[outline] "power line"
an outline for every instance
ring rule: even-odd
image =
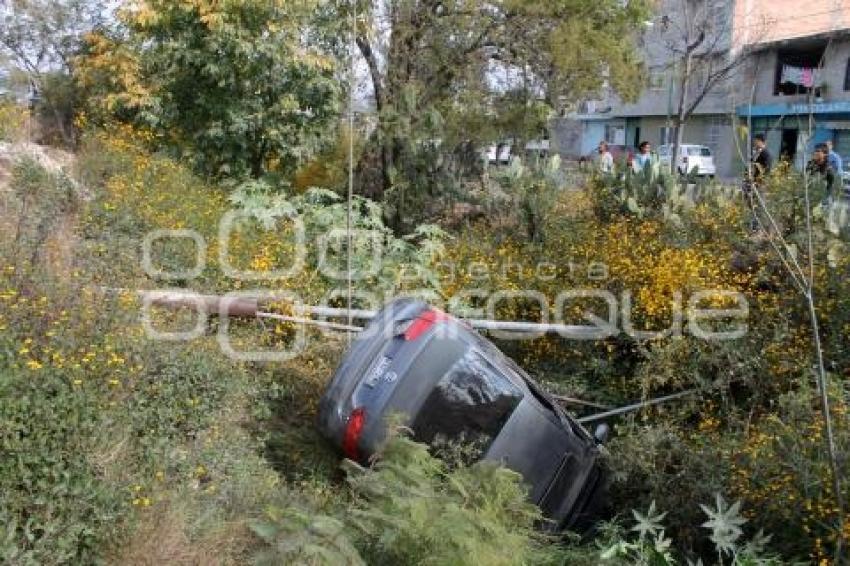
[[[357,7],[356,0],[351,0],[351,7],[352,12],[351,16],[350,75],[348,110],[349,136],[348,158],[349,162],[346,222],[347,258],[347,305],[349,313],[347,326],[352,327],[353,322],[351,314],[353,293],[352,274],[352,217],[354,185],[354,105],[356,74],[355,50],[357,49]],[[351,334],[349,333],[346,338],[349,344],[351,343]]]

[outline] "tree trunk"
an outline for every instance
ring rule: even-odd
[[[671,155],[671,173],[676,174],[678,170],[679,156],[679,152],[684,140],[684,127],[687,119],[686,112],[686,108],[687,96],[690,85],[690,78],[692,70],[692,55],[690,51],[685,55],[684,67],[680,82],[680,89],[678,107],[674,123],[675,133],[673,151]]]

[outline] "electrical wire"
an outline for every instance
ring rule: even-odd
[[[351,314],[353,298],[352,271],[352,223],[354,180],[354,102],[356,82],[355,54],[357,34],[357,0],[351,0],[351,27],[350,50],[348,128],[349,145],[348,149],[349,155],[349,163],[346,222],[347,272],[347,307],[349,311],[348,320],[349,328],[354,324]],[[351,334],[347,333],[347,343],[351,344]]]

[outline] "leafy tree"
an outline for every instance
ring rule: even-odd
[[[79,78],[96,91],[99,108],[123,118],[131,118],[163,136],[164,140],[208,174],[236,177],[259,177],[270,172],[289,172],[318,146],[327,125],[335,116],[338,88],[334,76],[334,59],[305,43],[314,7],[311,2],[290,2],[282,0],[241,0],[221,3],[210,0],[175,2],[167,0],[146,0],[132,3],[118,13],[122,28],[110,37],[102,34],[89,37],[89,52]]]
[[[750,59],[750,50],[735,48],[733,41],[734,5],[713,5],[709,3],[695,3],[688,0],[666,0],[659,7],[658,23],[650,27],[644,40],[645,44],[651,44],[668,63],[668,71],[672,76],[670,85],[671,95],[675,92],[675,106],[671,108],[672,135],[669,142],[673,145],[674,155],[678,155],[679,148],[682,144],[687,123],[707,97],[722,92],[730,87]],[[765,19],[756,23],[748,33],[753,37],[763,37],[769,25]],[[671,170],[677,161],[671,159]]]
[[[434,191],[433,183],[428,184],[428,167],[463,144],[477,146],[506,137],[514,138],[515,143],[541,134],[552,110],[608,84],[627,98],[633,96],[642,71],[633,54],[632,33],[644,18],[649,4],[643,0],[496,0],[489,3],[471,0],[366,0],[359,3],[355,40],[368,74],[377,112],[376,144],[380,171],[380,194],[410,183],[422,190]],[[404,217],[408,211],[402,206],[397,216]]]
[[[75,59],[81,47],[83,34],[103,25],[106,10],[104,2],[97,0],[10,0],[0,4],[0,52],[5,52],[14,66],[26,73],[33,88],[41,94],[42,110],[57,129],[64,143],[72,146],[75,142],[75,134],[72,125],[74,106],[77,94],[69,78],[74,69]]]

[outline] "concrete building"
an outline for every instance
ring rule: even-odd
[[[774,154],[786,153],[800,166],[812,144],[831,138],[842,155],[850,159],[850,0],[840,0],[804,5],[798,0],[662,0],[638,45],[648,72],[647,85],[636,102],[627,104],[606,92],[598,100],[579,105],[579,110],[556,122],[553,128],[554,145],[566,157],[590,154],[601,140],[633,147],[644,139],[656,146],[671,141],[671,116],[676,113],[680,93],[678,88],[682,57],[675,52],[685,46],[683,30],[690,29],[692,38],[702,30],[706,33],[698,54],[704,67],[695,74],[688,94],[693,101],[704,84],[704,75],[732,61],[743,61],[727,78],[713,85],[685,125],[683,142],[708,146],[713,150],[719,177],[731,178],[741,173],[750,150],[736,132],[738,124],[752,122],[752,133],[765,133]],[[810,135],[808,121],[810,113],[814,117]]]
[[[830,140],[845,160],[850,160],[850,0],[809,5],[802,13],[800,3],[794,0],[772,0],[769,9],[759,3],[746,0],[740,2],[736,12],[735,48],[750,52],[744,83],[749,90],[748,96],[736,110],[741,122],[751,125],[752,132],[766,134],[768,146],[775,156],[782,156],[791,161],[799,168],[803,166],[815,144]],[[767,33],[754,35],[752,31],[759,21],[768,21]]]
[[[677,52],[684,47],[687,38],[683,32],[690,25],[693,30],[705,30],[706,35],[697,54],[707,60],[721,61],[729,55],[732,45],[733,6],[729,1],[713,0],[663,0],[659,5],[655,17],[649,22],[637,46],[648,72],[647,85],[636,101],[628,103],[609,93],[604,93],[600,100],[586,102],[575,112],[559,121],[553,135],[557,140],[560,131],[569,130],[568,123],[576,122],[581,133],[581,141],[563,145],[559,138],[556,144],[567,157],[571,154],[586,155],[593,152],[599,141],[604,139],[613,144],[636,148],[642,140],[657,146],[672,142],[672,117],[677,113],[680,96],[680,70],[683,60]],[[728,95],[730,80],[714,85],[696,107],[684,127],[683,143],[706,145],[712,148],[720,177],[733,175],[736,152],[729,141],[734,132],[735,106]],[[688,90],[687,100],[696,100],[704,86],[709,66],[698,63]]]

